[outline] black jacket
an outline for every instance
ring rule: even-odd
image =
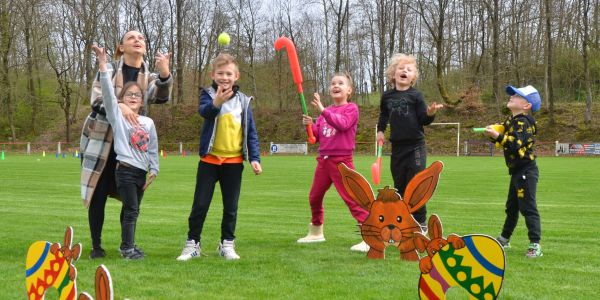
[[[535,164],[536,155],[534,153],[535,136],[537,132],[535,119],[530,115],[521,114],[509,117],[503,122],[504,130],[496,139],[491,140],[498,143],[503,147],[506,164],[509,169],[510,174],[527,166]]]
[[[404,91],[398,91],[395,88],[384,92],[381,98],[379,119],[377,127],[378,131],[385,132],[388,121],[391,128],[390,140],[392,143],[411,144],[416,144],[424,142],[425,136],[423,126],[428,125],[433,122],[434,116],[427,116],[427,106],[421,93],[416,89],[412,87]]]

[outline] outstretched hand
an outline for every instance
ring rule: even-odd
[[[159,76],[164,79],[164,78],[168,78],[170,76],[170,72],[169,68],[171,53],[169,52],[165,54],[159,53],[158,52],[155,56],[155,67],[159,72]]]
[[[108,56],[106,52],[106,49],[97,45],[93,45],[92,48],[96,56],[99,66],[99,70],[100,72],[104,72],[107,70],[106,65],[108,61]]]
[[[427,115],[430,116],[434,116],[437,111],[438,110],[444,107],[444,105],[443,104],[439,104],[435,102],[433,102],[429,107],[428,105],[427,111]]]
[[[318,93],[314,93],[313,97],[314,97],[312,101],[311,100],[311,104],[319,110],[319,112],[323,112],[324,108],[325,109],[321,101],[320,100],[320,96]]]

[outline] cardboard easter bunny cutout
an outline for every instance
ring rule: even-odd
[[[73,230],[71,226],[67,226],[65,234],[63,247],[60,243],[51,243],[47,241],[37,241],[30,245],[26,258],[26,283],[28,299],[44,299],[46,291],[52,287],[56,288],[60,299],[75,299],[77,292],[76,282],[77,270],[72,262],[79,259],[81,252],[81,244],[77,244],[72,247]]]
[[[45,298],[46,291],[53,287],[58,291],[58,300],[75,300],[77,296],[77,270],[73,263],[79,259],[81,253],[82,247],[80,243],[73,245],[73,227],[67,226],[64,238],[64,244],[56,243],[52,243],[45,241],[37,241],[31,244],[28,250],[26,258],[26,283],[28,299],[36,299],[41,300]],[[113,300],[113,295],[112,280],[107,268],[103,264],[97,267],[95,278],[96,300]],[[82,300],[94,300],[88,293],[82,292],[77,299]]]
[[[431,258],[445,246],[450,243],[451,243],[454,249],[464,248],[465,244],[461,237],[455,234],[450,234],[446,240],[442,235],[443,231],[441,221],[437,215],[434,214],[430,216],[428,224],[428,232],[429,238],[420,232],[415,232],[415,244],[419,252],[426,252],[427,255],[421,258],[419,262],[420,269],[423,274],[429,273],[432,268]]]
[[[109,300],[113,300],[113,290],[112,279],[108,270],[104,265],[97,266],[95,277],[95,300]],[[78,300],[94,300],[92,296],[86,292],[83,292],[79,295]]]
[[[432,196],[436,188],[444,164],[436,160],[431,166],[414,176],[407,186],[404,199],[398,194],[396,190],[387,186],[379,190],[375,199],[371,186],[363,176],[355,171],[350,169],[343,163],[338,166],[345,189],[354,201],[369,212],[369,215],[361,227],[361,232],[363,239],[370,247],[367,256],[374,259],[385,259],[385,248],[391,245],[399,249],[402,260],[418,261],[419,257],[414,240],[415,232],[420,232],[420,227],[411,214],[424,205]]]
[[[487,235],[475,234],[460,236],[451,233],[446,240],[443,236],[442,222],[436,214],[430,216],[429,223],[429,238],[418,232],[414,234],[415,244],[419,252],[426,252],[426,256],[422,257],[419,263],[421,273],[418,286],[420,299],[446,299],[446,291],[453,287],[461,287],[469,293],[469,299],[497,299],[502,286],[505,267],[505,255],[504,250],[497,240]]]

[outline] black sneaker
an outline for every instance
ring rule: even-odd
[[[138,245],[134,245],[134,249],[138,252],[144,256],[145,256],[145,254],[142,248],[138,247]]]
[[[99,247],[100,248],[93,248],[90,253],[89,258],[91,259],[102,258],[106,256],[105,250],[103,248]]]
[[[509,239],[504,238],[503,236],[499,236],[498,238],[497,236],[497,240],[501,245],[504,249],[509,249],[511,247],[510,244]]]
[[[134,260],[143,259],[145,255],[136,248],[131,248],[129,249],[122,249],[120,250],[121,256],[125,259],[129,259]]]
[[[427,222],[422,222],[424,223],[419,223],[419,226],[422,234],[426,236],[428,235],[428,226]]]

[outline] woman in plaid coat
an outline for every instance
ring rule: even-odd
[[[94,81],[90,100],[93,111],[88,115],[83,126],[80,145],[80,151],[82,160],[81,171],[81,197],[84,205],[88,210],[88,215],[92,244],[90,258],[105,257],[105,252],[101,245],[101,234],[104,221],[105,206],[108,195],[118,199],[114,175],[116,163],[116,155],[113,148],[113,132],[107,119],[102,100],[101,86],[98,74]],[[169,101],[173,81],[169,68],[170,53],[164,54],[158,53],[155,57],[155,67],[158,73],[151,73],[148,64],[143,58],[146,51],[146,42],[144,37],[139,31],[129,31],[123,37],[114,54],[115,61],[107,65],[107,71],[112,80],[115,94],[119,94],[124,84],[130,81],[137,81],[144,91],[144,109],[140,111],[140,115],[146,115],[149,104],[162,104]],[[130,123],[137,125],[137,114],[124,105],[120,105],[123,114]]]

